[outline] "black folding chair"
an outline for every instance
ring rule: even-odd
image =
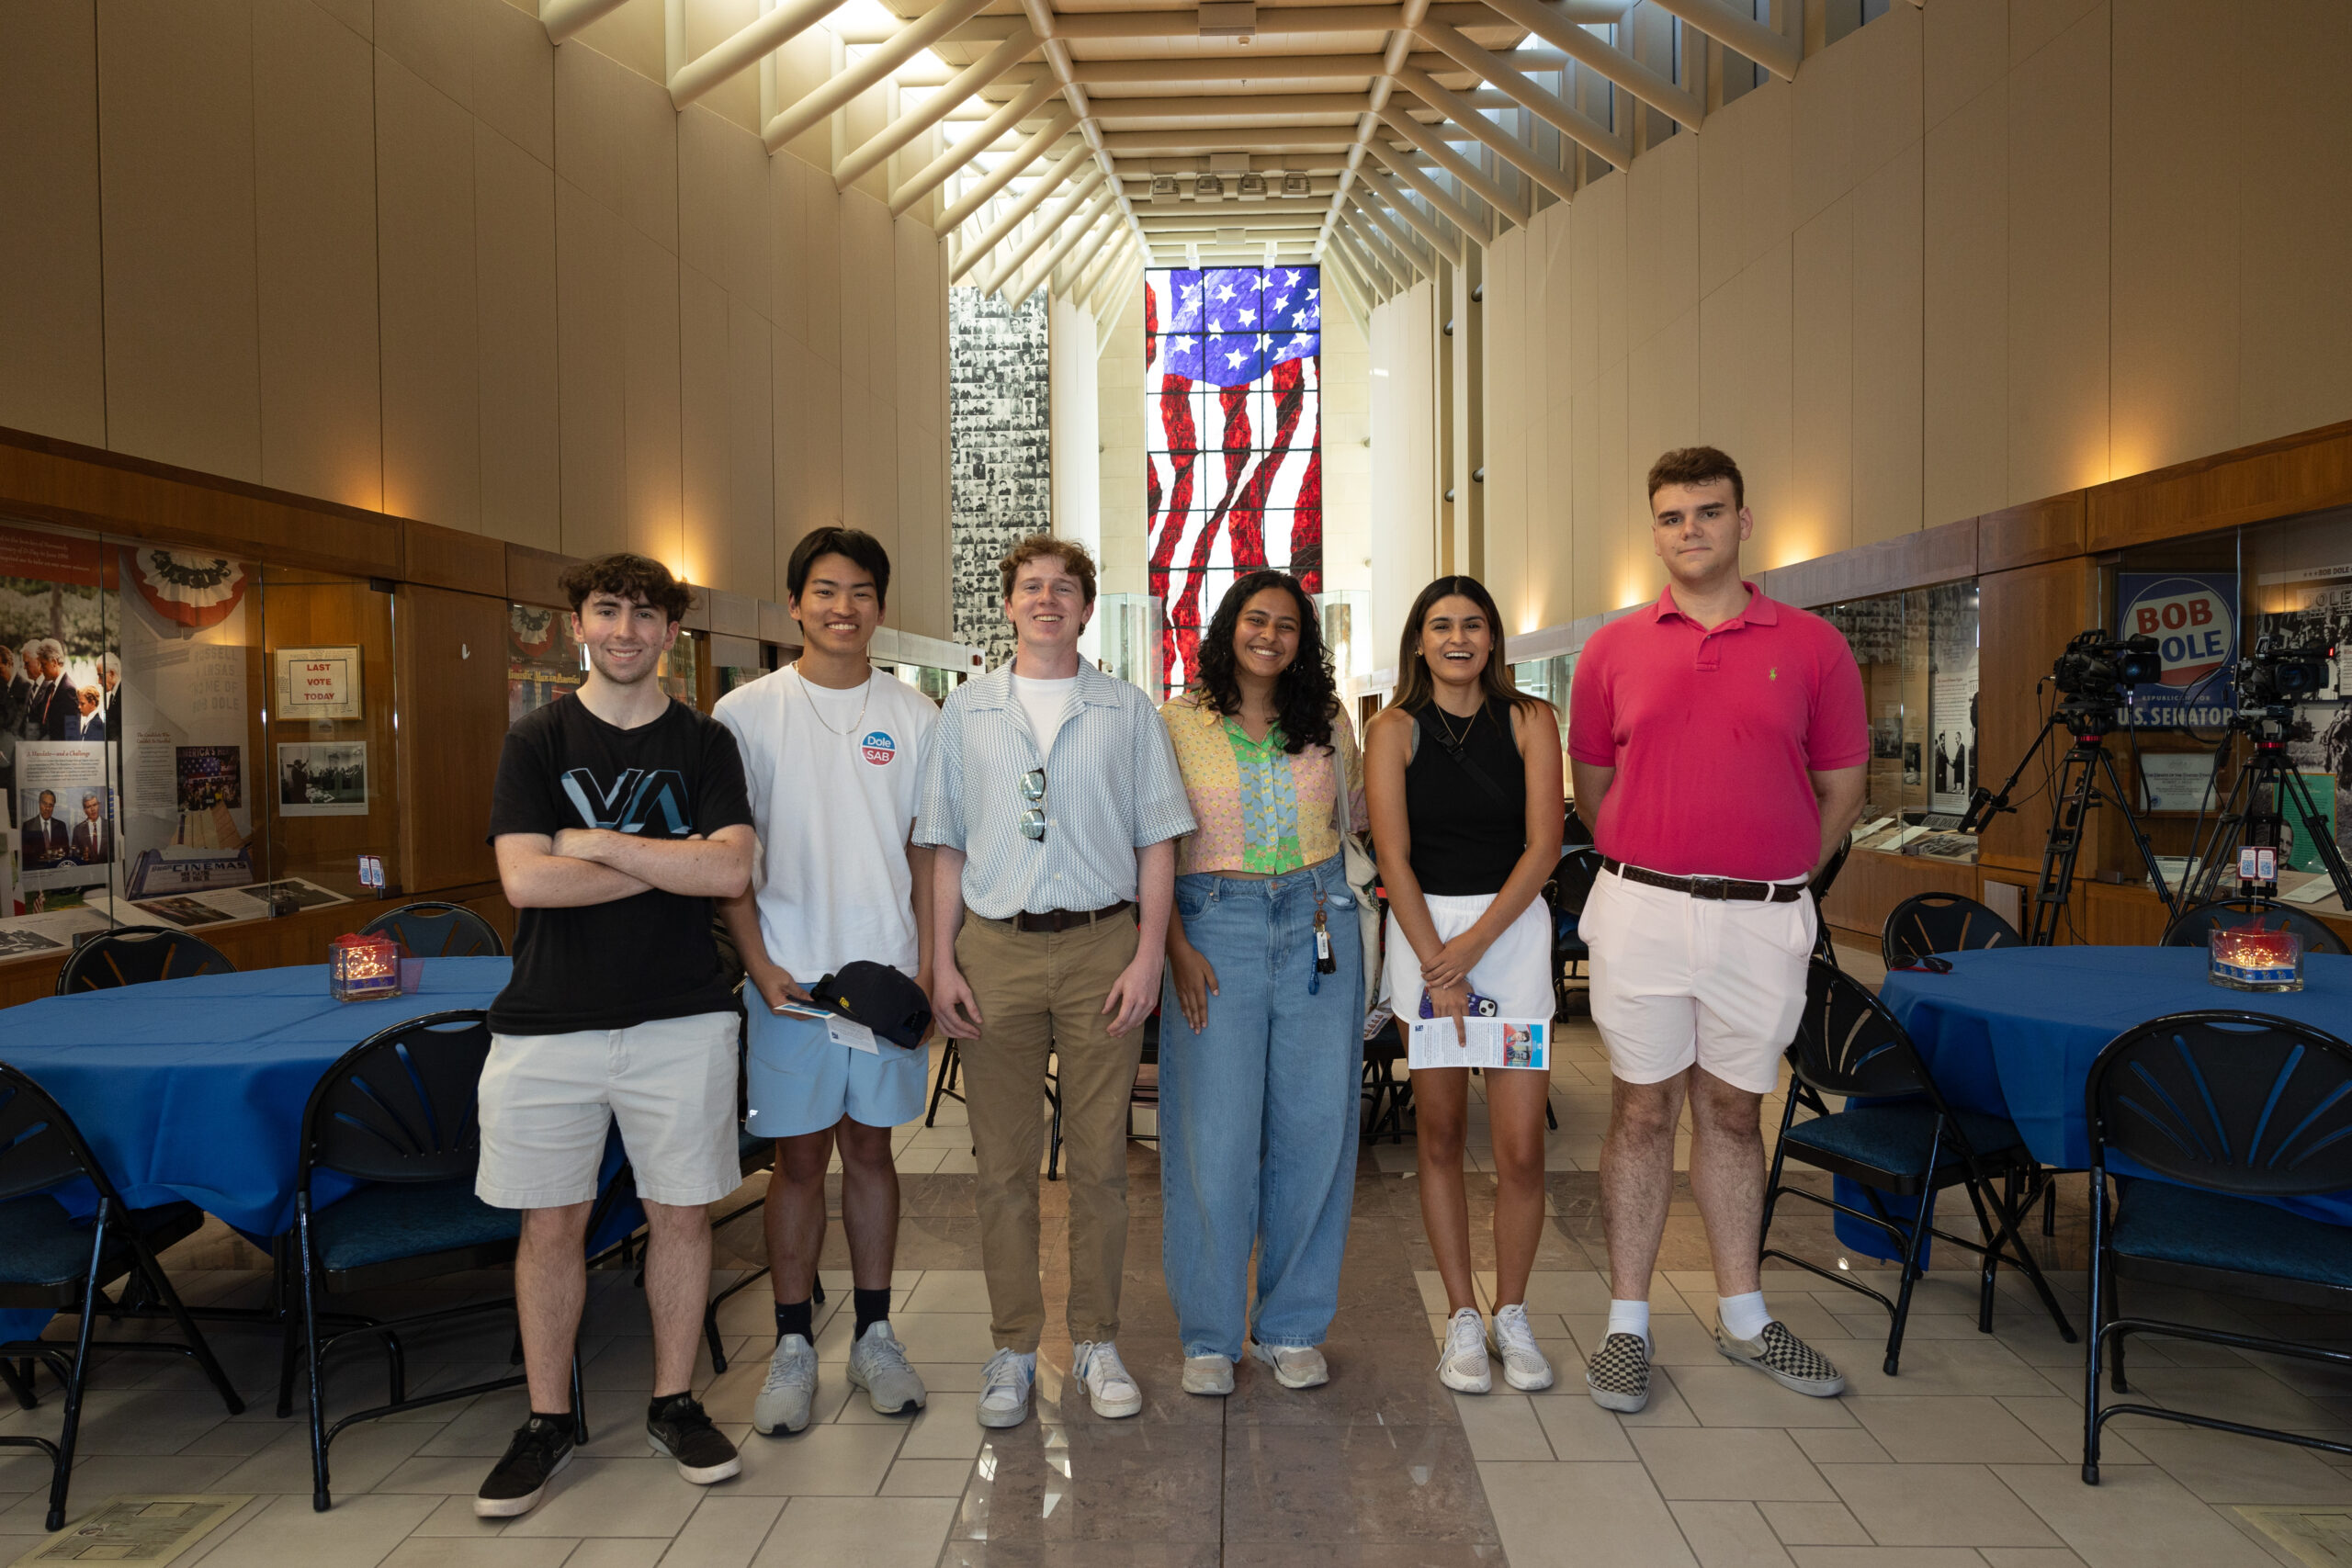
[[[1961,895],[1930,892],[1905,898],[1889,915],[1882,931],[1882,957],[1889,969],[1922,956],[2025,944],[2023,937],[2007,920],[1984,904]]]
[[[1982,1256],[1979,1332],[1990,1333],[1997,1265],[2005,1260],[2024,1270],[2065,1340],[2075,1334],[2017,1229],[2018,1215],[2031,1205],[2013,1208],[1993,1179],[2023,1175],[2033,1168],[2020,1134],[2007,1118],[1949,1107],[1902,1027],[1867,987],[1819,959],[1810,966],[1805,1009],[1788,1055],[1793,1076],[1769,1180],[1762,1218],[1765,1241],[1779,1198],[1798,1197],[1871,1224],[1900,1247],[1901,1280],[1894,1302],[1852,1276],[1766,1246],[1761,1255],[1795,1265],[1876,1300],[1893,1314],[1883,1370],[1895,1376],[1915,1282],[1925,1271],[1917,1260],[1929,1235]],[[1781,1182],[1785,1163],[1791,1158],[1860,1183],[1871,1209],[1868,1213]],[[1966,1190],[1984,1239],[1981,1244],[1932,1226],[1932,1194],[1956,1185]],[[1918,1200],[1917,1213],[1905,1220],[1889,1213],[1881,1194]],[[1849,1096],[1847,1108],[1832,1112],[1823,1096]],[[1894,1102],[1854,1107],[1853,1097],[1892,1099]],[[1806,1121],[1795,1119],[1800,1104],[1815,1113]]]
[[[160,927],[124,927],[98,935],[74,951],[59,971],[55,994],[62,996],[203,974],[235,972],[235,965],[215,947],[188,933]]]
[[[0,1436],[0,1445],[37,1449],[49,1456],[52,1471],[45,1528],[52,1532],[62,1527],[92,1348],[179,1352],[194,1358],[233,1416],[245,1408],[156,1259],[158,1253],[200,1229],[204,1215],[191,1203],[177,1201],[141,1210],[130,1210],[62,1108],[28,1076],[0,1063],[0,1308],[29,1308],[79,1314],[79,1326],[71,1350],[46,1338],[0,1344],[0,1375],[24,1409],[35,1408],[32,1362],[47,1366],[66,1391],[62,1426],[57,1441],[24,1434]],[[160,1304],[185,1336],[185,1342],[96,1340],[92,1330],[97,1314],[115,1315],[131,1304],[134,1287]],[[80,1178],[95,1187],[98,1201],[92,1220],[77,1223],[48,1191]],[[117,1302],[103,1294],[107,1284],[135,1274]]]
[[[1841,841],[1827,862],[1809,880],[1807,889],[1813,902],[1816,918],[1816,938],[1814,955],[1837,967],[1837,960],[1829,925],[1826,916],[1826,898],[1851,852],[1852,840],[1849,836]]]
[[[435,900],[413,902],[371,919],[360,930],[359,935],[390,934],[409,956],[419,958],[505,956],[504,945],[496,930],[478,913],[460,905]]]
[[[1396,1068],[1408,1061],[1408,1047],[1402,1023],[1392,1016],[1363,1044],[1364,1142],[1376,1143],[1385,1133],[1401,1145],[1406,1131],[1406,1121],[1414,1110],[1409,1073],[1399,1077]]]
[[[1565,852],[1544,887],[1542,895],[1552,916],[1552,970],[1555,991],[1555,1016],[1568,1015],[1574,995],[1567,983],[1575,967],[1589,962],[1589,950],[1578,932],[1578,922],[1591,891],[1602,870],[1600,852],[1589,843]]]
[[[2194,1289],[2258,1292],[2263,1298],[2340,1314],[2352,1308],[2352,1228],[2319,1222],[2260,1200],[2341,1191],[2352,1186],[2352,1044],[2301,1022],[2251,1012],[2214,1010],[2174,1014],[2139,1025],[2111,1041],[2093,1064],[2086,1089],[2092,1230],[2091,1332],[2086,1358],[2084,1482],[2098,1484],[2100,1429],[2117,1415],[2142,1416],[2352,1455],[2352,1444],[2142,1404],[2099,1404],[2103,1353],[2113,1349],[2112,1390],[2125,1393],[2124,1340],[2131,1335],[2157,1335],[2352,1368],[2352,1351],[2120,1314],[2120,1274]],[[2152,1176],[2117,1176],[2110,1201],[2109,1155],[2126,1157]]]
[[[2211,900],[2186,909],[2170,921],[2159,945],[2206,948],[2211,931],[2256,924],[2288,931],[2301,938],[2304,952],[2340,955],[2347,953],[2347,946],[2333,930],[2306,911],[2275,899],[2230,897]]]
[[[322,1296],[392,1286],[444,1274],[510,1264],[516,1255],[522,1213],[484,1204],[473,1192],[480,1151],[477,1088],[492,1039],[481,1010],[430,1013],[387,1028],[345,1054],[323,1076],[308,1100],[302,1121],[293,1246],[302,1297],[300,1328],[288,1322],[283,1348],[280,1410],[295,1363],[306,1348],[315,1510],[330,1507],[329,1448],[335,1435],[355,1423],[524,1384],[523,1374],[410,1397],[399,1333],[473,1315],[514,1311],[511,1295],[342,1329],[321,1336]],[[390,1364],[390,1399],[326,1425],[323,1366],[330,1350],[352,1337],[381,1340]],[[369,1184],[322,1207],[313,1191],[316,1176],[330,1171]],[[571,1387],[577,1441],[588,1441],[576,1349]]]
[[[748,1109],[748,1069],[738,1071],[738,1146],[740,1173],[745,1180],[757,1172],[774,1168],[776,1140],[749,1132],[743,1125]],[[704,1334],[717,1374],[729,1369],[717,1319],[720,1305],[741,1291],[770,1274],[772,1266],[763,1265],[712,1295],[707,1303]],[[765,1206],[767,1193],[762,1195],[713,1220],[713,1232]],[[748,1013],[739,1028],[739,1062],[748,1052]],[[821,1280],[813,1280],[811,1305],[821,1305],[826,1298]],[[738,983],[737,1000],[741,1003],[749,986]]]

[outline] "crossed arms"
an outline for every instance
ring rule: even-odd
[[[648,839],[603,829],[563,829],[554,835],[515,833],[498,836],[493,845],[505,896],[515,908],[587,907],[656,889],[684,897],[732,899],[748,888],[756,840],[752,826],[737,823],[706,839],[699,835],[684,840]]]

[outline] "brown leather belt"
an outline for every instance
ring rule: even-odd
[[[1018,913],[1008,922],[1018,931],[1031,933],[1040,932],[1054,933],[1089,926],[1126,910],[1132,907],[1132,900],[1122,900],[1112,905],[1090,911],[1057,910]]]
[[[1793,902],[1805,891],[1805,884],[1783,884],[1701,876],[1676,876],[1623,863],[1603,857],[1602,868],[1630,881],[1685,894],[1695,898],[1721,901],[1731,900],[1770,901],[1775,903]]]

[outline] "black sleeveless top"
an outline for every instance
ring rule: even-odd
[[[1411,869],[1425,894],[1442,896],[1493,895],[1500,891],[1525,849],[1525,777],[1512,727],[1512,705],[1492,698],[1467,723],[1442,712],[1432,702],[1418,713],[1418,743],[1405,773]]]

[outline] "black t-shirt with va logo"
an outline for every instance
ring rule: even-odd
[[[728,728],[674,699],[660,719],[629,730],[605,724],[571,694],[527,714],[506,736],[495,788],[489,835],[553,835],[564,828],[601,828],[661,839],[708,838],[729,826],[752,824],[739,750]],[[490,1010],[491,1026],[501,1034],[544,1034],[627,1028],[644,1021],[733,1010],[730,984],[719,963],[712,934],[712,900],[652,890],[590,907],[520,909],[513,976]]]

